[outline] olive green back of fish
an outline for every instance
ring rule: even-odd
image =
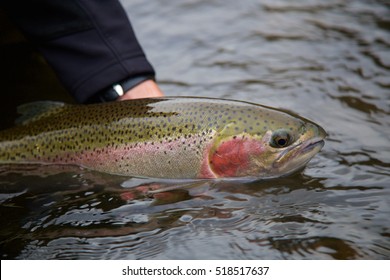
[[[122,138],[129,142],[138,142],[158,138],[174,137],[175,135],[196,133],[213,129],[218,130],[230,123],[231,132],[226,130],[227,133],[234,134],[241,130],[248,133],[261,134],[277,125],[294,126],[290,117],[286,118],[284,113],[274,109],[246,102],[203,98],[162,98],[160,99],[141,99],[128,102],[117,102],[87,105],[72,105],[48,102],[47,111],[23,121],[21,125],[0,132],[0,141],[17,140],[27,136],[34,136],[55,131],[69,131],[76,141],[96,137],[90,141],[83,141],[90,145],[99,145],[100,141],[104,143],[120,143]],[[36,106],[45,106],[45,102],[28,104],[32,110]],[[109,132],[119,132],[119,135],[113,135]],[[275,116],[275,112],[279,112],[281,116]],[[121,137],[122,133],[126,137]],[[282,122],[285,117],[286,121]]]

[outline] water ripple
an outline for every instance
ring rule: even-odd
[[[121,0],[129,13],[138,36],[156,70],[163,89],[169,95],[185,96],[189,95],[239,99],[292,110],[321,124],[329,132],[325,147],[301,173],[273,180],[252,182],[217,182],[163,191],[149,196],[133,185],[126,185],[127,178],[96,173],[77,168],[26,166],[0,166],[0,255],[5,259],[390,259],[390,200],[390,137],[389,62],[388,49],[390,45],[388,7],[381,1],[308,0],[295,3],[283,0],[251,1],[216,0],[210,1],[161,1]]]

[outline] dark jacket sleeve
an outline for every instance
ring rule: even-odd
[[[82,103],[98,92],[117,82],[132,76],[145,75],[153,76],[155,74],[152,66],[147,60],[143,51],[136,38],[128,18],[121,4],[115,0],[101,0],[97,1],[81,0],[0,0],[8,14],[20,27],[31,41],[35,42],[64,85],[77,101]]]

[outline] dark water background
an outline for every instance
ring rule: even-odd
[[[159,1],[123,0],[142,45],[156,69],[163,91],[170,96],[204,96],[239,99],[292,110],[322,125],[329,134],[324,149],[313,159],[302,173],[285,178],[253,183],[209,182],[152,196],[138,196],[130,201],[132,180],[76,169],[53,173],[46,169],[33,166],[10,170],[6,167],[0,167],[0,250],[2,258],[33,259],[390,259],[390,35],[390,13],[385,1],[344,1],[340,0],[272,1],[195,0],[189,1],[169,0]],[[1,106],[4,125],[14,117],[9,112],[9,101]],[[40,69],[27,64],[26,77],[34,76]],[[51,74],[47,74],[46,89],[52,87]],[[19,92],[33,90],[19,83]],[[47,99],[47,94],[43,93],[35,99]],[[22,103],[26,98],[15,99],[11,102]],[[26,60],[22,57],[14,62],[21,64]]]

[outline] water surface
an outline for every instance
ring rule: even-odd
[[[289,109],[315,121],[325,128],[329,135],[324,148],[309,164],[303,172],[285,178],[247,183],[239,182],[204,182],[154,195],[145,195],[140,188],[131,187],[135,182],[128,178],[106,175],[76,168],[50,170],[36,166],[11,168],[4,166],[0,168],[0,250],[2,258],[35,259],[390,259],[390,64],[389,7],[382,1],[309,0],[305,1],[200,1],[159,1],[123,0],[138,36],[157,72],[162,89],[169,96],[204,96],[236,99]]]

